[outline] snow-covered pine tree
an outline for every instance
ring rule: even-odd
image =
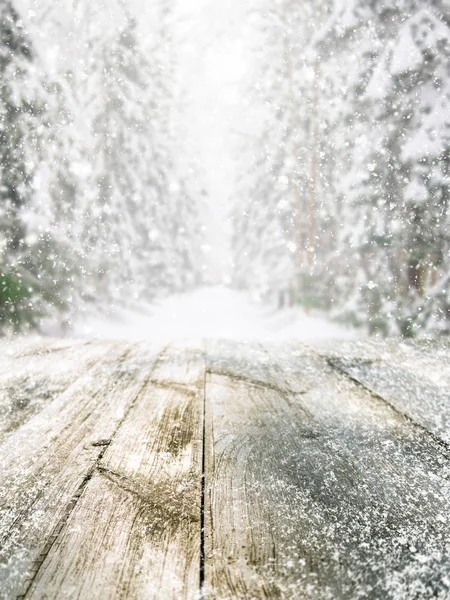
[[[250,178],[241,178],[248,182],[242,198],[237,202],[234,218],[235,227],[236,285],[260,288],[264,295],[266,289],[281,306],[295,297],[304,304],[311,304],[318,299],[317,289],[314,297],[310,295],[311,282],[315,277],[318,216],[320,205],[318,190],[321,185],[318,163],[321,147],[319,119],[319,78],[316,57],[308,49],[327,9],[326,2],[315,3],[306,2],[299,5],[291,0],[284,0],[275,4],[261,2],[259,19],[253,19],[260,29],[260,62],[261,66],[258,81],[253,83],[255,97],[266,109],[260,135],[256,140]]]
[[[159,293],[188,290],[202,282],[204,227],[204,215],[205,211],[201,167],[192,155],[184,142],[186,137],[185,132],[184,98],[187,90],[180,88],[177,75],[178,52],[180,52],[180,43],[175,37],[173,0],[160,0],[157,13],[157,22],[153,44],[147,48],[147,55],[151,57],[152,104],[155,108],[152,129],[152,142],[155,159],[155,164],[159,166],[159,175],[162,185],[158,194],[158,203],[166,210],[164,227],[160,229],[160,239],[168,235],[164,243],[165,279]]]
[[[1,228],[0,253],[0,326],[11,325],[16,328],[20,325],[23,319],[32,321],[32,312],[28,310],[27,304],[30,299],[29,282],[23,279],[21,264],[25,251],[26,230],[19,213],[26,204],[31,194],[30,183],[31,174],[26,165],[26,157],[23,140],[24,136],[23,115],[31,109],[21,95],[20,80],[24,78],[31,60],[31,50],[21,29],[18,15],[10,2],[5,2],[0,5],[0,200],[0,224]]]
[[[36,171],[41,151],[42,131],[47,117],[44,87],[37,74],[34,63],[36,57],[18,14],[11,1],[7,0],[0,5],[0,223],[1,227],[0,270],[0,325],[7,329],[17,330],[23,326],[32,326],[55,305],[62,305],[65,281],[55,263],[56,247],[54,237],[42,228],[39,222],[31,218],[35,196]]]
[[[251,146],[248,162],[243,165],[250,172],[241,174],[241,192],[236,199],[233,214],[233,241],[234,285],[239,288],[249,289],[266,300],[283,303],[286,291],[291,290],[294,284],[295,262],[295,249],[292,231],[289,231],[289,222],[286,216],[291,214],[293,199],[289,192],[290,182],[284,171],[284,159],[288,134],[289,109],[284,103],[288,86],[285,76],[283,78],[286,47],[284,40],[284,27],[276,8],[264,3],[264,8],[255,20],[260,29],[259,52],[258,62],[260,67],[257,81],[251,81],[253,88],[248,91],[254,105],[259,104],[265,106],[261,131],[247,145]]]
[[[349,175],[336,185],[345,199],[345,213],[357,226],[341,236],[342,255],[349,267],[344,274],[343,283],[352,293],[341,304],[343,311],[359,322],[366,322],[372,331],[412,335],[431,326],[430,316],[434,314],[435,326],[448,328],[443,288],[437,295],[432,291],[438,280],[446,275],[441,256],[445,256],[448,243],[444,227],[448,221],[445,190],[430,190],[431,173],[445,166],[445,144],[440,133],[445,131],[442,111],[433,128],[428,124],[428,136],[440,136],[439,150],[431,157],[422,126],[433,106],[446,101],[441,95],[443,82],[448,78],[448,50],[445,42],[448,32],[441,12],[424,6],[424,2],[410,2],[401,7],[385,4],[373,7],[356,3],[350,21],[348,10],[337,19],[329,33],[331,40],[341,34],[338,56],[358,56],[349,86],[351,127],[340,126],[346,139]],[[436,309],[439,302],[441,319],[437,319]],[[342,114],[346,112],[346,103],[342,102]]]
[[[178,170],[177,146],[172,127],[172,113],[176,99],[170,85],[173,77],[172,51],[166,23],[167,11],[164,5],[155,7],[155,17],[144,36],[127,3],[117,2],[110,6],[116,18],[105,26],[105,8],[97,3],[79,2],[74,11],[75,34],[79,56],[75,62],[71,57],[63,61],[62,82],[70,90],[67,96],[69,120],[73,124],[63,137],[72,140],[69,168],[76,191],[74,226],[78,231],[74,241],[83,257],[84,280],[81,284],[81,296],[101,302],[131,303],[183,288],[183,281],[197,281],[201,262],[197,252],[191,251],[187,262],[184,255],[197,237],[193,215],[198,215],[197,200],[188,197],[183,173]],[[55,14],[55,22],[65,22],[61,15]],[[81,140],[75,134],[82,130]]]
[[[65,304],[77,309],[76,297],[127,303],[177,290],[199,282],[202,262],[199,186],[190,181],[186,160],[180,156],[177,134],[173,129],[173,113],[177,99],[171,84],[175,71],[174,46],[169,37],[170,3],[160,3],[155,7],[153,21],[138,27],[131,6],[118,0],[106,8],[100,1],[31,6],[27,14],[27,36],[10,2],[1,5],[2,122],[10,125],[2,131],[2,164],[15,166],[2,174],[2,226],[3,230],[2,271],[4,295],[23,294],[22,310],[14,312],[15,318],[25,314],[39,316]],[[49,36],[55,47],[49,48]]]
[[[280,236],[272,229],[277,219],[276,205],[277,176],[286,188],[279,194],[291,217],[290,228],[281,227],[283,242],[297,248],[297,288],[300,300],[321,299],[323,306],[334,306],[334,315],[368,327],[372,332],[412,334],[428,330],[449,330],[449,280],[448,147],[449,11],[446,2],[417,0],[368,3],[358,0],[296,5],[286,0],[273,6],[261,3],[264,57],[259,86],[267,108],[251,177],[246,178],[244,211],[235,213],[235,247],[241,263],[235,274],[239,285],[256,288],[262,280],[267,288],[277,289],[268,252],[274,251],[281,278],[292,279],[292,271],[284,266],[281,252],[276,250]]]
[[[450,83],[450,6],[441,5],[439,10],[431,8],[419,8],[401,25],[391,59],[391,76],[407,81],[408,88],[405,94],[410,104],[416,105],[410,118],[406,141],[402,135],[401,157],[408,174],[408,180],[403,192],[405,206],[403,216],[409,223],[406,240],[408,252],[406,270],[409,286],[409,301],[404,311],[402,326],[410,329],[427,327],[433,330],[450,332],[450,178]],[[409,61],[405,63],[405,55],[401,48],[409,45]]]
[[[168,242],[161,233],[167,230],[167,206],[159,201],[166,184],[161,164],[155,156],[153,129],[156,109],[152,101],[150,84],[153,83],[150,66],[140,50],[136,38],[135,23],[130,19],[121,30],[108,39],[97,39],[93,44],[95,51],[94,67],[102,66],[98,74],[97,103],[92,125],[94,138],[95,163],[93,168],[96,196],[84,217],[87,228],[88,246],[93,249],[97,265],[91,267],[100,275],[97,285],[104,285],[104,294],[118,300],[124,297],[124,286],[130,299],[144,291],[151,292],[152,287],[162,286],[166,269],[163,262]]]
[[[29,64],[32,58],[30,46],[23,33],[18,15],[11,3],[8,1],[0,5],[0,104],[1,114],[0,145],[1,159],[0,164],[1,174],[2,234],[3,232],[2,249],[5,254],[19,252],[24,243],[25,230],[20,218],[20,210],[27,202],[31,193],[30,184],[31,174],[26,163],[26,154],[24,145],[25,131],[25,120],[33,110],[28,99],[24,98],[24,88],[23,81],[29,74]]]

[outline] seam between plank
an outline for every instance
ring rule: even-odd
[[[80,484],[75,493],[66,506],[63,514],[47,539],[40,553],[33,563],[30,569],[30,577],[24,582],[24,592],[15,597],[18,600],[25,600],[31,591],[34,583],[44,562],[65,526],[79,501],[90,480],[98,469],[101,461],[108,447],[112,443],[120,428],[129,415],[143,391],[151,380],[154,372],[161,360],[162,356],[166,353],[168,346],[166,346],[159,354],[152,367],[148,375],[137,393],[126,409],[123,416],[118,422],[110,438],[104,444],[97,457]],[[124,354],[119,364],[121,364],[126,360],[132,349],[128,349]]]
[[[358,379],[350,374],[337,364],[336,364],[332,358],[325,357],[325,361],[331,368],[347,378],[359,387],[371,394],[371,396],[385,404],[397,414],[406,420],[412,425],[418,428],[432,438],[433,440],[447,459],[450,460],[450,447],[447,443],[426,427],[417,421],[410,415],[397,407],[381,395],[373,390]]]
[[[205,368],[203,384],[203,413],[202,436],[202,456],[201,479],[201,496],[200,519],[200,559],[199,578],[200,598],[205,599],[205,563],[206,559],[205,536],[205,523],[206,501],[206,416],[206,403],[207,401],[206,394],[207,374],[208,376],[206,353],[205,351]]]

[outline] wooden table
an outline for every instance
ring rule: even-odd
[[[37,340],[0,343],[0,463],[2,472],[0,495],[0,597],[46,599],[237,599],[281,598],[304,599],[346,598],[403,599],[450,598],[450,343],[350,342],[317,345],[210,342],[192,344],[61,341]]]

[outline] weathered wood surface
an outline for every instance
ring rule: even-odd
[[[415,421],[446,443],[450,443],[450,347],[446,344],[435,342],[424,342],[413,344],[384,342],[362,344],[350,344],[347,351],[345,344],[338,352],[331,350],[327,357],[332,364],[373,392],[392,404],[395,408]]]
[[[104,449],[101,441],[110,439],[123,420],[143,385],[150,376],[152,363],[155,359],[155,352],[129,347],[125,344],[111,345],[106,359],[100,360],[62,394],[56,394],[53,400],[18,429],[7,437],[0,447],[0,463],[3,472],[0,493],[0,577],[2,593],[8,598],[18,596],[26,592],[49,548],[53,544],[84,487]]]
[[[40,410],[57,394],[61,393],[67,388],[103,355],[109,350],[109,346],[105,344],[63,344],[59,343],[45,344],[41,341],[27,346],[26,351],[15,351],[14,344],[7,348],[2,357],[3,366],[0,372],[0,443],[7,434],[19,427]]]
[[[204,357],[202,352],[172,350],[162,355],[128,416],[109,443],[85,492],[76,506],[58,540],[46,557],[30,589],[30,597],[58,598],[62,597],[143,599],[148,597],[174,599],[192,596],[199,586],[203,411]]]
[[[420,344],[363,342],[322,344],[314,348],[296,344],[281,346],[211,341],[200,346],[110,342],[53,342],[39,340],[0,344],[0,598],[146,599],[331,598],[450,599],[450,345],[444,343]]]

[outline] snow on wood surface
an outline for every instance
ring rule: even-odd
[[[106,342],[40,342],[3,343],[0,373],[0,408],[4,425],[0,448],[2,471],[0,495],[0,598],[198,598],[202,588],[204,598],[449,598],[450,488],[450,455],[446,431],[449,420],[450,346],[442,342],[429,345],[353,341],[316,345],[206,341],[195,345]]]
[[[435,341],[412,344],[394,344],[390,343],[364,344],[365,355],[355,350],[360,346],[356,344],[348,346],[354,350],[346,353],[342,347],[340,353],[332,353],[329,359],[332,364],[363,385],[374,393],[379,395],[399,411],[408,416],[444,442],[450,444],[450,348],[448,344]],[[370,346],[373,350],[366,354]]]
[[[202,354],[167,350],[159,358],[127,417],[112,438],[105,441],[106,451],[98,463],[92,480],[71,514],[55,546],[51,548],[30,589],[31,597],[59,598],[68,597],[76,590],[79,598],[184,598],[198,587],[200,558],[200,514],[202,431],[204,362]]]

